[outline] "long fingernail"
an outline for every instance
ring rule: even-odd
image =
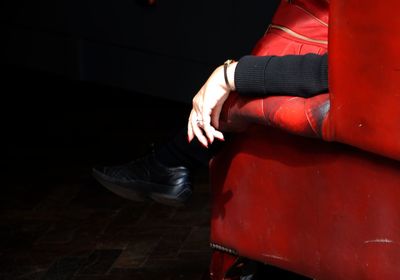
[[[203,147],[208,148],[208,145],[201,142],[200,142]]]

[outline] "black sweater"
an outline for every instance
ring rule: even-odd
[[[237,92],[241,95],[253,96],[286,95],[293,96],[310,97],[322,93],[328,92],[328,55],[305,54],[305,55],[269,56],[244,56],[238,62],[235,72],[235,84]]]

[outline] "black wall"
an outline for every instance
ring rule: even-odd
[[[104,1],[100,0],[54,0],[24,1],[5,0],[1,5],[0,14],[4,50],[0,55],[3,65],[8,65],[51,73],[68,79],[98,82],[102,84],[120,87],[132,92],[144,93],[169,99],[188,102],[206,79],[212,70],[228,58],[237,58],[250,52],[257,40],[265,31],[277,4],[277,0],[262,1],[214,0],[189,1],[185,0],[158,0],[157,5],[153,7],[144,6],[133,0]]]

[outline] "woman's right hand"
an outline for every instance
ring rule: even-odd
[[[215,69],[215,70],[193,99],[193,106],[189,116],[188,127],[188,141],[191,142],[195,137],[206,147],[208,147],[208,143],[212,143],[214,139],[225,140],[222,132],[217,130],[219,125],[219,119],[223,104],[228,97],[231,90],[234,90],[234,73],[237,62],[232,62],[227,69],[228,82],[230,81],[230,87],[226,84],[224,76],[224,67],[222,66]]]

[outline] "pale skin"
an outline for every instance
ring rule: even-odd
[[[203,146],[208,147],[208,143],[213,143],[214,139],[224,140],[224,136],[222,132],[218,130],[219,124],[219,118],[223,104],[228,97],[231,90],[235,90],[234,75],[237,63],[238,62],[232,62],[227,69],[227,75],[229,86],[226,84],[224,76],[224,67],[220,66],[214,70],[214,71],[192,100],[193,105],[189,116],[188,125],[188,141],[191,142],[196,137]]]

